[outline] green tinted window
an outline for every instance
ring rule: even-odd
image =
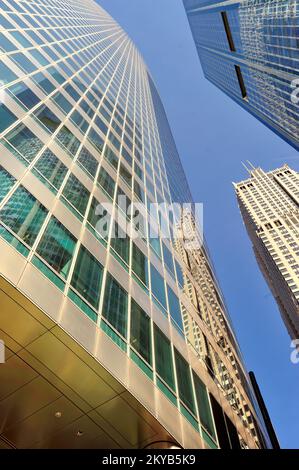
[[[183,272],[181,267],[177,261],[175,261],[176,270],[179,286],[183,288],[184,286],[184,279]]]
[[[0,203],[6,195],[10,190],[16,181],[14,177],[7,172],[4,168],[0,166]]]
[[[76,243],[75,237],[54,217],[52,217],[45,231],[37,248],[37,253],[57,272],[66,279],[69,271]]]
[[[95,131],[95,129],[91,128],[90,132],[89,130],[88,138],[95,147],[97,150],[102,151],[104,145],[104,141],[102,137],[100,136],[98,132]]]
[[[111,176],[108,174],[106,170],[102,167],[99,173],[98,179],[98,183],[105,191],[111,197],[113,197],[114,193],[115,183]]]
[[[17,117],[3,104],[0,104],[0,133],[1,133],[10,126],[16,121],[17,121]]]
[[[57,117],[49,108],[44,105],[42,105],[39,109],[34,112],[34,114],[43,125],[47,128],[49,132],[54,133],[61,123],[61,122]]]
[[[173,276],[174,278],[175,276],[174,271],[173,258],[171,253],[164,243],[162,243],[163,251],[163,255],[165,264],[168,269]]]
[[[109,148],[111,147],[106,146],[104,153],[104,157],[116,170],[118,166],[119,159],[114,152]]]
[[[32,246],[47,215],[47,211],[24,187],[19,187],[13,194],[0,212],[0,220],[7,226],[25,242],[30,246]]]
[[[6,140],[16,148],[23,157],[30,162],[34,159],[43,146],[43,144],[27,127],[22,124],[20,124],[5,136]]]
[[[133,242],[132,247],[132,270],[147,287],[148,285],[148,261],[146,257],[140,249]]]
[[[35,165],[35,169],[39,171],[43,177],[47,179],[56,189],[59,189],[64,179],[67,172],[67,168],[48,148],[42,155],[39,159]]]
[[[195,408],[193,395],[191,378],[190,367],[186,361],[175,348],[175,358],[177,377],[179,393],[179,396],[182,401],[189,409],[195,413]]]
[[[165,287],[164,280],[163,278],[153,265],[151,265],[151,284],[152,292],[155,297],[162,305],[166,310],[167,308],[166,304]]]
[[[161,331],[158,327],[154,326],[154,334],[155,354],[156,368],[159,375],[168,385],[172,390],[175,390],[174,374],[172,357],[171,344],[169,340]]]
[[[160,239],[158,235],[158,232],[152,227],[154,226],[150,224],[148,225],[149,235],[149,240],[150,246],[159,257],[161,257],[161,250]]]
[[[171,317],[175,322],[181,329],[183,332],[183,327],[181,314],[180,303],[178,298],[171,288],[167,286],[168,297],[169,307]]]
[[[96,198],[93,197],[88,216],[88,221],[102,237],[106,239],[108,238],[110,222],[111,218],[109,214],[105,208],[98,202]]]
[[[84,216],[88,202],[90,194],[88,190],[85,187],[75,176],[71,174],[67,181],[65,186],[63,190],[63,194],[68,201]]]
[[[72,277],[71,284],[93,307],[98,308],[101,289],[101,285],[103,268],[101,264],[96,259],[85,247],[81,245]]]
[[[123,164],[120,164],[120,175],[123,180],[131,187],[132,183],[132,176],[131,174],[126,168]]]
[[[98,166],[98,162],[97,161],[88,150],[84,147],[83,147],[79,155],[78,160],[78,161],[82,166],[91,176],[95,177],[97,170]]]
[[[80,145],[80,142],[66,126],[63,126],[58,133],[56,137],[61,144],[65,147],[72,156],[75,156],[77,152]]]
[[[108,272],[106,281],[105,292],[102,315],[123,337],[127,337],[127,319],[128,307],[127,305],[128,301],[127,294],[125,291],[112,276]]]
[[[208,396],[208,393],[206,387],[196,374],[193,372],[194,385],[195,389],[195,393],[198,406],[199,414],[201,423],[208,432],[215,438],[215,431],[213,421],[212,413]]]
[[[123,260],[128,264],[129,262],[130,240],[130,239],[127,235],[115,221],[113,229],[114,228],[111,240],[111,245],[112,247]]]
[[[131,324],[130,343],[134,348],[150,365],[152,364],[151,341],[151,328],[150,319],[148,316],[136,302],[132,298],[131,307]]]

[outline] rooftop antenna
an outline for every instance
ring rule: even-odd
[[[242,163],[242,165],[249,174],[250,176],[251,172],[249,168],[248,168],[244,162],[240,162]]]
[[[255,170],[255,168],[253,164],[248,160],[246,160],[246,161],[253,170]]]

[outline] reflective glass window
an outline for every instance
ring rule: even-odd
[[[56,218],[52,216],[41,239],[36,251],[53,269],[66,279],[69,272],[70,267],[76,243],[76,239]]]
[[[124,338],[127,334],[127,326],[128,300],[126,291],[122,288],[116,280],[108,273],[107,275],[106,282],[104,299],[102,315]]]
[[[1,210],[0,213],[0,220],[24,241],[30,246],[32,246],[39,232],[48,212],[45,207],[36,200],[34,196],[29,193],[26,189],[20,186],[16,190]]]
[[[71,284],[93,307],[97,309],[99,305],[99,301],[100,297],[103,268],[99,262],[85,247],[81,245],[75,266],[74,271],[71,282]]]

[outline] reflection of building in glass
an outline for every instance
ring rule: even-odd
[[[185,448],[260,447],[264,445],[246,376],[231,330],[227,324],[204,248],[200,253],[197,271],[189,262],[185,252],[177,253],[170,240],[161,238],[161,224],[173,225],[163,208],[156,214],[157,236],[147,237],[150,204],[154,202],[191,202],[190,191],[172,138],[162,104],[142,58],[126,34],[100,7],[90,0],[52,0],[20,2],[2,0],[1,4],[0,67],[4,100],[0,107],[0,285],[0,330],[7,347],[7,363],[0,370],[0,399],[5,418],[1,426],[1,447],[33,447],[140,448],[157,441],[166,441]],[[129,212],[130,201],[146,203],[139,216],[142,238],[131,237],[135,212]],[[189,347],[185,337],[190,338],[186,319],[195,326],[197,346]],[[234,399],[241,402],[236,406],[226,387],[228,380],[236,393]],[[99,223],[103,215],[110,230],[103,235]],[[211,294],[200,294],[205,279]],[[118,207],[121,196],[126,196],[125,206]],[[112,237],[113,230],[126,236]],[[199,303],[189,297],[192,290]],[[122,215],[115,221],[117,208]]]
[[[244,222],[253,245],[255,255],[260,268],[271,289],[280,309],[282,317],[292,339],[297,339],[299,335],[299,204],[299,178],[297,173],[286,165],[268,173],[259,168],[250,170],[250,178],[235,185],[237,197]]]
[[[299,132],[298,101],[292,99],[296,85],[294,80],[299,78],[298,36],[299,18],[299,5],[297,0],[240,0],[226,1],[184,0],[186,10],[193,35],[205,76],[209,80],[298,150],[299,146],[298,139]]]

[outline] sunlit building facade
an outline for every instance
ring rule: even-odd
[[[267,446],[267,437],[255,407],[247,377],[205,247],[187,253],[183,242],[163,236],[161,228],[181,224],[169,217],[165,206],[149,218],[152,203],[190,202],[192,198],[158,93],[142,58],[129,38],[110,16],[91,0],[61,0],[25,1],[3,0],[0,4],[0,72],[1,82],[0,131],[0,337],[5,342],[5,364],[0,365],[0,448],[136,448],[167,446],[190,448],[253,448]],[[135,202],[143,204],[136,217]]]
[[[299,120],[298,111],[299,95],[298,91],[299,81],[298,34],[299,22],[299,2],[295,0],[234,0],[230,1],[206,0],[183,0],[205,77],[298,150],[299,146]]]
[[[299,175],[287,165],[269,172],[265,172],[259,168],[250,170],[250,178],[234,185],[243,219],[252,243],[255,255],[260,268],[278,304],[282,318],[292,339],[299,339],[299,196]]]

